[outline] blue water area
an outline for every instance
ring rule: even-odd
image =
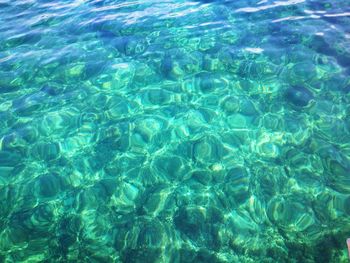
[[[88,262],[167,263],[282,262],[330,263],[348,262],[346,240],[350,235],[350,0],[196,0],[89,0],[0,0],[0,262]]]

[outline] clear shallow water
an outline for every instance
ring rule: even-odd
[[[350,1],[178,1],[0,1],[0,262],[347,262],[346,239],[350,232]]]

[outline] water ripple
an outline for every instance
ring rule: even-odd
[[[265,5],[257,7],[245,7],[237,9],[236,12],[242,12],[251,13],[274,8],[284,6],[294,5],[298,4],[303,3],[306,1],[304,0],[290,0],[286,1],[275,1],[273,4],[269,5]]]
[[[291,262],[346,262],[345,240],[350,230],[350,143],[350,17],[348,0],[237,0],[149,0],[143,1],[123,0],[0,0],[0,262]]]

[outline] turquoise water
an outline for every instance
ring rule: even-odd
[[[119,1],[66,1],[0,0],[0,262],[156,262],[249,262],[347,262],[346,239],[350,235],[350,0],[315,1],[307,0],[272,1],[268,0],[206,1],[169,0]]]

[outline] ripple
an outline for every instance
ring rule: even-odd
[[[287,0],[283,1],[183,0],[143,1],[97,0],[81,1],[16,1],[2,0],[0,7],[0,262],[50,261],[69,262],[225,262],[345,262],[347,254],[343,253],[349,224],[350,162],[349,76],[350,71],[349,24],[349,8],[344,1]]]
[[[241,12],[252,13],[277,7],[284,6],[294,5],[298,4],[303,3],[306,1],[304,0],[289,0],[287,1],[278,1],[271,5],[265,5],[257,7],[246,7],[237,9],[235,12]]]

